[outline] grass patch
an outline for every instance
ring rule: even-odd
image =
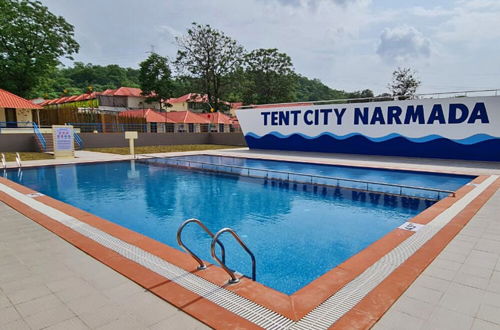
[[[193,151],[206,150],[223,149],[236,148],[240,148],[240,146],[215,145],[207,144],[196,144],[194,145],[179,145],[157,146],[143,146],[135,147],[135,153],[138,154],[159,153],[174,152]],[[114,148],[85,148],[85,150],[99,152],[126,155],[130,154],[130,151],[128,147],[118,147]]]
[[[22,162],[26,161],[35,160],[39,160],[54,159],[53,155],[51,154],[44,153],[38,152],[19,152],[21,159]],[[4,152],[4,153],[6,157],[6,161],[15,161],[16,154],[13,152]]]

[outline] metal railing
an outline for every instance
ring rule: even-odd
[[[23,168],[22,167],[21,157],[19,153],[20,152],[16,152],[16,155],[15,160],[17,164],[19,169]]]
[[[42,152],[43,150],[45,152],[47,149],[46,141],[38,126],[35,122],[32,122],[32,125],[34,133],[42,148]]]
[[[475,90],[457,91],[449,92],[427,93],[416,94],[412,96],[390,96],[392,95],[361,98],[329,99],[331,100],[302,101],[282,103],[276,103],[242,106],[237,109],[252,109],[262,107],[278,107],[282,106],[285,107],[297,105],[298,106],[306,106],[305,102],[311,105],[337,104],[348,103],[362,103],[405,100],[412,100],[427,99],[451,97],[451,98],[458,97],[488,96],[496,96],[500,95],[500,89],[485,89],[483,90]]]
[[[84,143],[82,139],[78,133],[74,131],[74,140],[76,144],[77,144],[80,149],[83,149],[84,145]]]
[[[0,121],[0,131],[1,133],[2,129],[25,129],[29,130],[33,128],[32,122],[28,121],[19,122],[9,121]]]
[[[136,131],[140,133],[200,133],[219,132],[224,133],[241,132],[241,129],[239,125],[226,124],[222,127],[214,124],[192,124],[195,125],[199,125],[199,127],[191,126],[187,123],[179,123],[175,124],[171,123],[157,123],[152,122],[145,124],[109,123],[69,123],[67,124],[80,129],[80,133],[91,133],[95,132],[100,133],[118,133],[128,131]]]
[[[214,235],[200,220],[192,218],[184,221],[178,229],[176,235],[177,241],[180,247],[194,258],[199,264],[198,269],[202,270],[207,268],[205,264],[202,259],[198,257],[195,253],[184,244],[182,240],[182,232],[186,225],[190,223],[195,223],[201,227],[212,239],[214,239]],[[220,246],[222,253],[222,263],[225,264],[225,249],[223,245],[219,240],[215,242]]]
[[[79,128],[81,133],[92,133],[94,132],[103,133],[110,132],[108,133],[117,132],[133,131],[144,132],[148,131],[148,124],[135,124],[113,123],[68,123],[68,125],[72,125],[75,128]]]
[[[404,194],[405,190],[423,191],[437,193],[437,200],[441,199],[441,194],[455,196],[455,192],[450,190],[439,189],[423,187],[397,184],[344,178],[292,172],[268,169],[253,168],[235,165],[216,164],[198,161],[177,159],[173,158],[166,158],[154,157],[147,155],[140,155],[148,159],[161,160],[160,164],[173,165],[183,167],[195,168],[212,171],[236,174],[269,179],[278,179],[293,182],[333,186],[341,186],[342,182],[346,182],[358,184],[363,187],[358,187],[367,191],[380,192],[382,191],[374,189],[377,186],[389,187],[396,188],[396,194],[402,196],[407,196],[414,197],[414,195]],[[280,174],[276,177],[270,177],[269,174]],[[299,180],[299,178],[307,178],[307,180]],[[350,186],[343,186],[349,188],[357,188]],[[263,173],[266,175],[258,175],[258,173]],[[320,183],[319,180],[325,180]],[[226,170],[221,171],[221,168]]]
[[[227,267],[224,262],[221,261],[216,254],[215,246],[218,241],[222,233],[228,232],[232,234],[232,235],[244,250],[250,255],[252,262],[252,280],[255,281],[256,279],[256,260],[254,255],[251,251],[247,246],[236,233],[233,229],[229,228],[223,228],[217,232],[213,238],[211,245],[211,255],[219,264],[230,276],[231,278],[228,283],[233,284],[238,283],[240,280],[236,277],[235,272]]]
[[[22,168],[22,162],[21,157],[18,151],[17,153],[16,151],[15,156],[15,161],[19,170],[23,169]],[[7,164],[6,157],[4,153],[1,153],[1,163],[4,170],[4,172],[7,168]]]

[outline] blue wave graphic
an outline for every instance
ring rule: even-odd
[[[396,133],[392,133],[382,137],[373,138],[359,133],[351,133],[341,136],[335,134],[330,132],[324,132],[316,136],[309,136],[302,133],[294,133],[286,135],[276,131],[272,131],[264,136],[271,135],[281,139],[286,139],[294,135],[300,136],[305,139],[312,140],[317,139],[323,136],[328,136],[338,140],[345,140],[357,136],[363,137],[373,142],[382,142],[397,138],[403,138],[411,142],[418,143],[423,143],[439,139],[444,139],[465,145],[470,145],[489,140],[499,138],[486,134],[476,134],[466,138],[452,140],[435,134],[417,138],[411,138]],[[250,132],[245,135],[255,139],[259,139],[263,137],[251,132]]]
[[[409,139],[396,134],[391,134],[381,138],[369,138],[359,134],[351,134],[337,138],[334,134],[323,133],[313,138],[298,134],[292,134],[288,136],[269,134],[260,137],[252,133],[245,135],[247,144],[250,148],[261,149],[339,153],[414,157],[460,159],[490,161],[500,161],[500,138],[496,138],[483,134],[478,134],[464,139],[460,139],[455,141],[434,135],[413,139]]]

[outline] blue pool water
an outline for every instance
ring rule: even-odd
[[[7,173],[8,178],[57,199],[92,213],[176,248],[176,230],[184,220],[195,217],[202,220],[214,232],[224,227],[231,227],[240,235],[254,253],[257,260],[257,281],[287,294],[291,294],[366,247],[433,203],[415,198],[401,198],[389,195],[362,192],[340,188],[331,188],[303,185],[288,185],[281,182],[148,164],[131,161],[118,162],[71,165],[35,168],[24,168],[22,178],[13,171]],[[228,234],[221,239],[226,247],[228,266],[250,276],[250,259]],[[196,226],[187,226],[183,236],[184,241],[205,260],[212,262],[209,252],[210,239]],[[432,175],[428,185],[454,189],[468,181],[464,177]],[[272,163],[278,167],[301,166],[293,170],[311,170],[310,166]],[[254,160],[245,160],[245,165],[257,166]],[[406,171],[402,179],[410,180]],[[322,166],[320,171],[326,171],[328,167]]]
[[[437,174],[426,172],[406,171],[344,166],[338,166],[304,163],[233,157],[227,157],[208,155],[192,155],[188,156],[171,157],[169,163],[173,163],[173,160],[182,160],[181,165],[185,165],[190,161],[213,164],[244,167],[242,169],[234,168],[230,171],[246,174],[249,167],[251,175],[265,176],[267,172],[251,170],[252,169],[264,169],[284,172],[310,174],[311,175],[349,179],[372,182],[399,184],[408,187],[420,187],[455,191],[460,187],[472,180],[472,176],[445,174]],[[408,195],[436,199],[444,198],[446,194],[441,193],[438,198],[437,192],[408,188],[403,188],[402,192]],[[399,187],[394,187],[370,184],[368,189],[382,192],[399,193]],[[346,181],[340,181],[339,184],[344,187],[360,189],[366,189],[366,184]],[[337,185],[337,181],[312,177],[313,182],[333,185]],[[291,178],[298,181],[308,181],[309,177],[292,175]],[[230,167],[219,167],[213,169],[229,171]],[[271,174],[276,177],[287,178],[286,174]],[[200,167],[195,162],[189,165]]]

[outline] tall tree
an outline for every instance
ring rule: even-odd
[[[246,92],[244,96],[245,103],[254,103],[259,104],[268,103],[291,102],[294,98],[296,86],[296,80],[291,59],[287,54],[278,52],[278,49],[257,49],[245,55],[245,73],[247,77]]]
[[[144,61],[140,63],[139,80],[143,95],[147,96],[147,102],[151,102],[155,101],[160,103],[160,109],[163,109],[164,104],[168,106],[170,104],[165,103],[168,98],[173,97],[174,89],[175,88],[171,77],[171,72],[167,58],[154,53],[150,53],[152,54]]]
[[[59,62],[59,58],[65,56],[71,59],[71,55],[78,52],[79,46],[75,40],[73,26],[62,17],[53,14],[38,1],[24,0],[0,0],[0,77],[0,87],[22,96],[29,97],[31,92],[43,78],[47,77]]]
[[[187,34],[181,37],[176,38],[179,49],[177,53],[176,65],[180,72],[186,72],[193,77],[198,78],[202,86],[203,92],[207,94],[210,105],[217,110],[222,109],[221,100],[230,81],[229,76],[237,70],[241,64],[244,51],[242,46],[219,30],[214,29],[209,25],[201,25],[196,23],[192,23],[192,27],[187,30]]]
[[[417,88],[420,86],[421,82],[417,77],[416,71],[415,71],[410,68],[404,68],[398,67],[392,74],[392,81],[388,85],[388,87],[393,96],[396,96],[403,99],[408,98],[412,96],[416,93]]]

